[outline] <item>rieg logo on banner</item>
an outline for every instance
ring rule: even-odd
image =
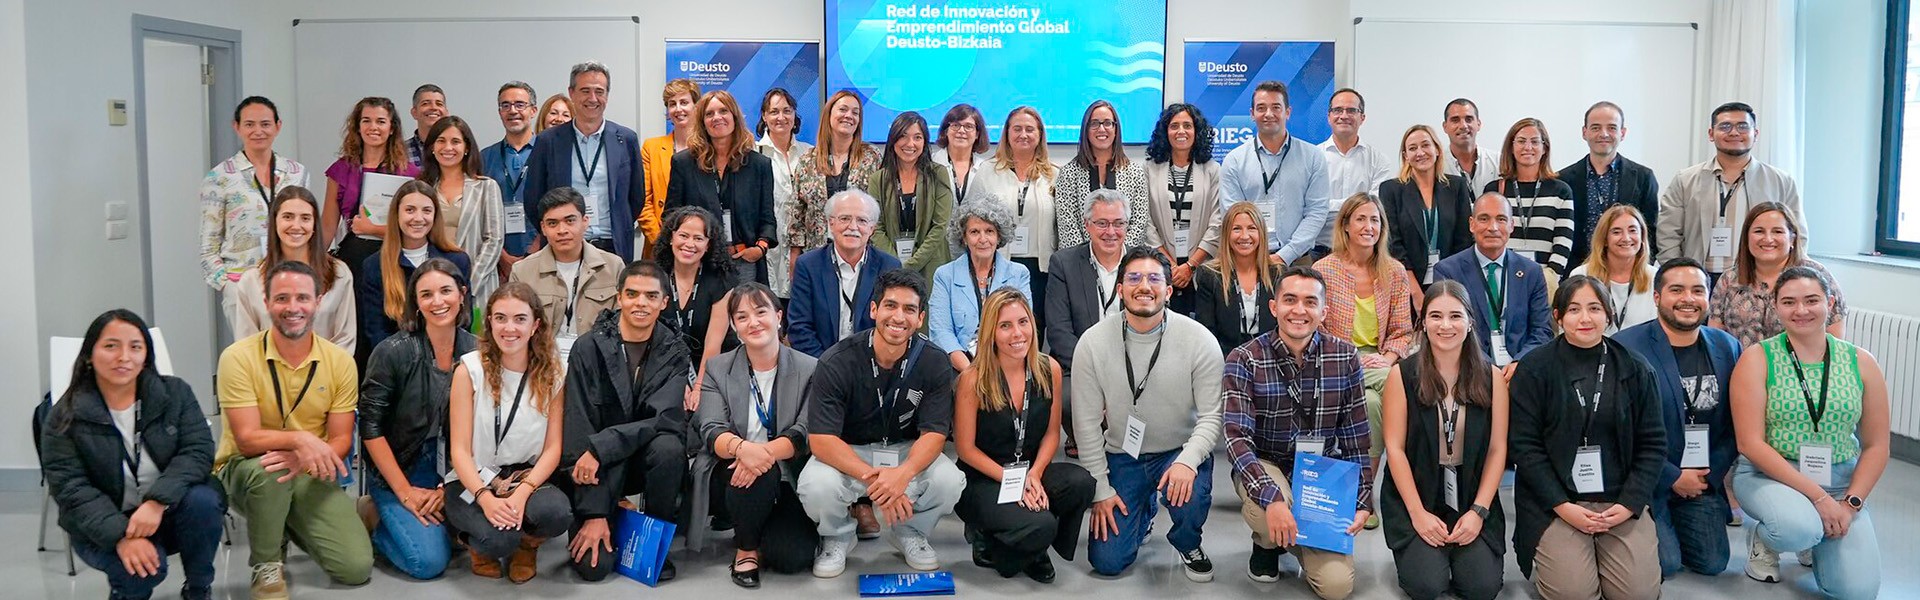
[[[1256,139],[1256,130],[1251,118],[1251,109],[1255,87],[1262,81],[1275,80],[1287,85],[1291,114],[1287,124],[1289,133],[1311,143],[1319,144],[1332,134],[1326,119],[1327,106],[1336,87],[1334,80],[1334,43],[1318,41],[1186,41],[1185,46],[1185,70],[1184,101],[1199,108],[1214,127],[1214,152],[1217,160],[1236,147]]]

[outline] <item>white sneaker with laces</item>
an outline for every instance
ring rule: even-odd
[[[923,571],[933,571],[939,568],[938,556],[923,534],[909,527],[903,525],[886,528],[883,532],[886,541],[902,554],[903,559],[912,568]]]
[[[1779,568],[1779,555],[1772,548],[1768,547],[1755,530],[1749,528],[1749,555],[1745,571],[1746,575],[1750,578],[1765,583],[1776,583],[1780,581]]]
[[[812,571],[814,576],[818,578],[834,578],[844,572],[848,555],[856,543],[855,535],[850,534],[838,537],[822,537],[820,548],[815,560]]]
[[[1796,557],[1800,565],[1810,568],[1814,566],[1814,557],[1812,549],[1796,552]]]

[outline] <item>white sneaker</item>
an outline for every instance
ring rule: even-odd
[[[818,578],[835,578],[844,572],[848,555],[856,543],[855,535],[849,534],[841,537],[821,537],[821,545],[812,569],[813,575]]]
[[[1749,555],[1745,571],[1746,575],[1753,580],[1768,583],[1776,583],[1780,581],[1778,553],[1769,547],[1765,543],[1755,530],[1749,528]]]
[[[937,554],[922,534],[908,526],[895,526],[883,529],[883,536],[889,544],[901,553],[904,560],[912,568],[923,571],[932,571],[940,568]]]
[[[1814,557],[1812,549],[1796,552],[1796,557],[1800,565],[1810,568],[1814,566]]]

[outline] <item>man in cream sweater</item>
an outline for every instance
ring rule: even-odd
[[[1156,513],[1155,498],[1169,510],[1173,525],[1167,537],[1181,557],[1186,577],[1196,582],[1212,581],[1213,564],[1201,548],[1201,531],[1211,504],[1212,454],[1222,432],[1220,390],[1224,359],[1211,333],[1189,317],[1164,310],[1170,297],[1170,267],[1162,256],[1149,248],[1130,248],[1121,260],[1117,286],[1126,311],[1104,319],[1082,334],[1076,347],[1071,399],[1076,439],[1105,440],[1103,452],[1087,447],[1078,460],[1096,480],[1097,489],[1091,517],[1088,557],[1096,573],[1112,577],[1126,570],[1135,560]]]

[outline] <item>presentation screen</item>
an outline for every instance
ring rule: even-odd
[[[1092,101],[1104,99],[1116,106],[1124,143],[1146,143],[1163,102],[1167,0],[1107,0],[1099,2],[1028,0],[826,0],[826,38],[827,96],[841,89],[852,89],[866,100],[862,138],[872,142],[883,142],[890,123],[901,112],[918,111],[934,129],[948,109],[963,102],[977,107],[987,120],[989,140],[997,143],[1006,116],[1015,106],[1030,105],[1042,114],[1049,143],[1072,143],[1078,138],[1082,113]]]

